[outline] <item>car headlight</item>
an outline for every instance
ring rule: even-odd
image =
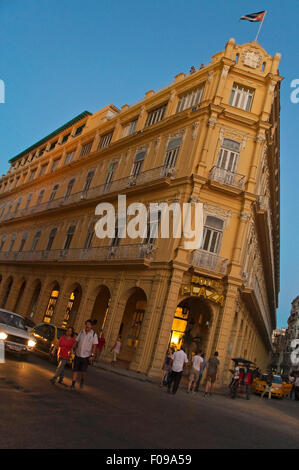
[[[27,344],[28,344],[28,347],[33,348],[35,347],[36,343],[35,341],[30,339]]]
[[[8,336],[7,335],[5,332],[0,332],[0,340],[6,340]]]

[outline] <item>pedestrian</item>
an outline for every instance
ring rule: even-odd
[[[196,385],[199,380],[199,378],[203,362],[203,359],[198,352],[193,356],[192,361],[192,365],[189,377],[189,381],[188,386],[187,393],[190,393],[191,390],[193,394],[194,393]]]
[[[292,385],[291,390],[289,395],[289,399],[292,400],[293,398],[293,397],[295,390],[295,380],[296,380],[295,376],[291,375],[290,375],[288,379],[290,384]]]
[[[167,378],[168,374],[170,374],[171,370],[172,360],[173,352],[174,352],[172,348],[168,348],[165,358],[162,368],[162,373],[160,387],[163,387]]]
[[[184,367],[188,362],[188,358],[183,348],[182,348],[178,351],[174,352],[172,359],[171,372],[168,383],[168,393],[171,393],[171,387],[173,383],[172,391],[172,394],[175,395],[178,389],[181,379]]]
[[[200,355],[203,360],[200,371],[199,377],[196,383],[195,392],[199,392],[199,387],[204,371],[206,367],[207,363],[205,359],[205,353],[200,352]]]
[[[219,372],[220,362],[218,358],[219,355],[218,352],[215,352],[213,357],[209,358],[207,369],[206,386],[205,388],[204,397],[211,396],[213,391],[216,380],[218,380],[219,376]]]
[[[96,360],[98,361],[100,357],[102,350],[106,348],[105,347],[106,342],[103,334],[103,330],[101,329],[98,336],[98,344],[96,350]]]
[[[295,400],[298,401],[299,401],[299,375],[297,374],[294,384],[295,394]]]
[[[96,347],[98,343],[98,339],[96,333],[92,328],[93,324],[93,320],[87,320],[85,323],[85,328],[81,331],[76,339],[76,343],[74,347],[75,351],[75,357],[73,367],[73,377],[71,389],[75,389],[75,386],[78,374],[80,371],[80,388],[82,389],[84,385],[85,376],[88,368],[88,365],[92,363],[95,353]]]
[[[58,365],[54,375],[49,381],[54,385],[59,376],[58,384],[63,384],[64,374],[65,367],[70,358],[71,353],[76,342],[76,340],[74,337],[74,330],[72,327],[68,327],[66,331],[65,335],[61,336],[58,342],[53,349],[52,354],[54,358],[57,351]]]
[[[111,363],[111,365],[115,366],[117,360],[117,356],[119,355],[121,347],[121,339],[120,335],[114,344],[114,345],[111,349],[112,354],[113,352],[113,357]]]
[[[262,399],[267,392],[268,394],[268,398],[270,401],[271,397],[271,393],[272,388],[273,376],[271,372],[266,376],[266,385],[263,392],[262,392],[261,397]]]

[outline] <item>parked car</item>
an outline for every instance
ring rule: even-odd
[[[271,392],[272,396],[282,398],[290,394],[292,387],[292,385],[287,383],[282,380],[281,376],[277,375],[273,375],[273,378]],[[266,386],[267,382],[266,381],[266,376],[265,374],[258,378],[254,379],[252,386],[256,394],[261,394],[264,390]]]
[[[41,323],[32,328],[30,333],[36,343],[35,352],[43,356],[48,358],[50,362],[57,363],[57,356],[53,356],[52,352],[55,346],[59,340],[66,332],[65,328],[58,327],[52,324],[46,323]],[[73,361],[75,355],[72,355],[69,361],[70,365]]]
[[[2,309],[0,309],[0,340],[4,341],[5,351],[21,356],[26,360],[28,357],[30,351],[34,350],[36,343],[27,330],[25,323],[25,319],[20,315],[10,311]]]

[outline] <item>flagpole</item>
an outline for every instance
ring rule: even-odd
[[[255,40],[257,42],[262,26],[267,13],[267,11],[265,11],[265,13],[263,17],[263,19],[259,27]]]

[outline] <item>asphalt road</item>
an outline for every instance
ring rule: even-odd
[[[204,399],[202,393],[187,396],[185,386],[181,386],[176,396],[169,395],[154,384],[121,376],[112,372],[93,368],[89,368],[86,389],[73,391],[60,385],[52,386],[49,381],[55,368],[45,360],[32,355],[29,364],[10,357],[5,364],[0,364],[0,449],[31,449],[60,448],[77,449],[180,449],[251,448],[267,449],[286,448],[299,448],[299,402],[274,399],[270,401],[252,395],[250,402],[240,398],[232,401],[228,396],[218,395]],[[71,370],[67,370],[66,383],[70,383]]]

